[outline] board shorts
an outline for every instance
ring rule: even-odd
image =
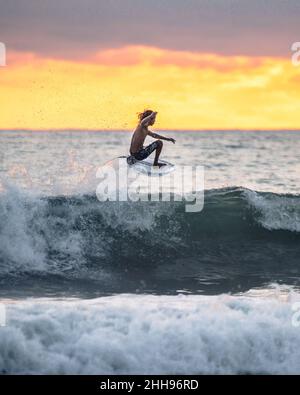
[[[145,159],[150,156],[153,151],[158,148],[160,142],[156,141],[147,146],[142,148],[142,149],[128,157],[127,159],[127,163],[129,164],[133,164],[137,161],[141,161]]]

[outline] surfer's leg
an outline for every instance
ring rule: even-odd
[[[156,151],[154,163],[153,165],[155,166],[159,166],[160,167],[165,165],[157,162],[163,146],[163,144],[161,140],[157,140],[146,147],[145,147],[138,152],[134,154],[133,155],[136,160],[141,161],[145,159],[149,156],[150,156],[152,152]]]
[[[162,150],[163,144],[164,143],[160,140],[157,140],[157,145],[155,153],[155,157],[154,161],[153,166],[158,166],[160,167],[164,165],[165,164],[158,163],[158,160]]]

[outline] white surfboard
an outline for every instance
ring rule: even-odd
[[[162,176],[170,173],[174,171],[176,166],[169,162],[159,159],[159,163],[164,164],[164,166],[158,167],[154,167],[153,164],[154,159],[152,158],[147,158],[141,161],[137,161],[133,164],[129,165],[130,167],[131,168],[140,173],[143,174],[150,176]]]

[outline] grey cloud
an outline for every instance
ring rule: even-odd
[[[84,56],[94,51],[110,47],[119,47],[125,45],[149,45],[172,49],[213,52],[224,54],[275,55],[289,56],[291,43],[300,39],[300,0],[147,0],[0,0],[0,41],[5,42],[9,49],[37,52],[54,56],[75,57]]]

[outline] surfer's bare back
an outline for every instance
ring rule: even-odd
[[[148,128],[149,126],[153,126],[155,122],[157,113],[150,110],[146,110],[139,114],[139,122],[136,128],[132,137],[130,149],[130,153],[132,157],[136,160],[140,161],[145,159],[154,151],[156,151],[153,166],[164,166],[164,164],[158,162],[158,160],[162,150],[163,144],[162,140],[173,142],[175,145],[175,139],[171,138],[167,138],[158,134],[151,132]],[[148,135],[156,139],[153,143],[145,147],[143,145],[145,140]]]

